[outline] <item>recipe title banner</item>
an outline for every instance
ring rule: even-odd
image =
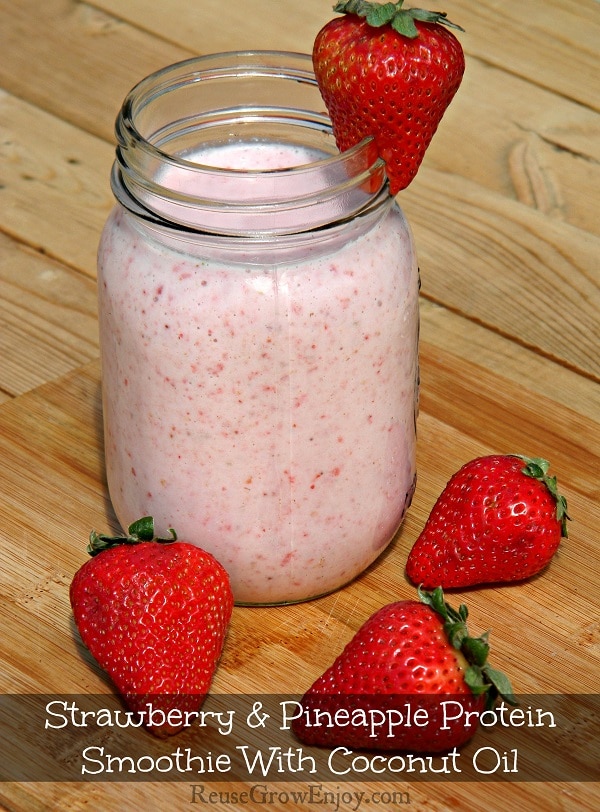
[[[465,746],[434,755],[400,750],[353,748],[342,743],[327,748],[303,745],[293,733],[293,722],[300,718],[316,729],[334,724],[341,729],[361,730],[367,740],[392,739],[399,730],[422,727],[427,723],[417,697],[398,696],[396,702],[384,712],[356,699],[346,708],[339,708],[335,717],[309,715],[300,697],[265,695],[210,695],[197,711],[175,706],[166,711],[149,697],[135,714],[127,709],[115,695],[9,695],[0,696],[0,780],[24,782],[93,781],[99,782],[172,781],[290,782],[397,781],[587,782],[600,780],[600,695],[519,696],[516,707],[500,701],[494,711],[485,711],[464,722],[473,725],[474,736]],[[454,724],[464,710],[454,699],[440,696],[435,718],[441,729]],[[161,739],[148,731],[166,724],[184,727],[178,734]]]

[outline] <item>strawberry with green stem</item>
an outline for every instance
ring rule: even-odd
[[[370,135],[374,138],[381,158],[385,161],[391,192],[394,196],[412,182],[445,111],[459,88],[465,69],[464,53],[459,41],[448,28],[463,29],[448,20],[445,13],[403,7],[403,1],[381,4],[364,0],[348,0],[336,4],[334,10],[345,15],[329,21],[317,34],[313,48],[313,66],[320,91],[329,113],[338,147],[343,152]]]
[[[538,574],[549,564],[567,533],[567,500],[559,493],[556,477],[549,475],[549,461],[517,455],[487,455],[470,461],[452,476],[437,500],[423,529],[408,555],[406,573],[412,582],[426,587],[461,588],[482,584],[520,581]]]
[[[515,703],[509,679],[488,664],[489,644],[487,633],[477,637],[470,637],[466,624],[468,610],[464,604],[456,610],[446,603],[441,587],[429,592],[418,589],[419,600],[398,601],[383,607],[364,623],[334,662],[312,685],[301,700],[302,711],[292,723],[295,734],[304,744],[331,747],[343,746],[356,749],[405,750],[434,753],[462,746],[476,733],[479,715],[487,708],[492,708],[499,697],[511,704]],[[398,718],[403,713],[406,723],[397,723],[390,732],[389,725],[381,725],[372,731],[368,719]],[[346,721],[353,716],[360,721],[363,714],[367,721],[363,724],[350,724]],[[336,723],[313,724],[316,719],[328,720],[327,713]]]
[[[75,622],[83,642],[98,663],[110,676],[127,706],[134,712],[147,713],[148,706],[164,713],[153,716],[159,723],[149,727],[153,734],[163,737],[178,732],[185,724],[185,714],[198,711],[208,692],[223,646],[233,607],[233,598],[227,573],[212,555],[192,544],[178,540],[173,530],[167,538],[155,537],[153,518],[145,517],[130,526],[126,535],[112,537],[92,531],[88,551],[92,557],[77,571],[70,586],[70,598]]]

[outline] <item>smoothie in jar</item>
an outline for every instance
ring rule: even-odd
[[[179,536],[210,551],[228,570],[237,603],[269,604],[303,600],[330,592],[354,578],[376,559],[397,531],[414,489],[417,382],[418,277],[412,237],[399,207],[384,191],[378,204],[320,226],[303,229],[269,214],[275,235],[254,229],[232,236],[217,233],[219,212],[209,214],[209,227],[174,229],[161,219],[147,220],[118,204],[104,228],[99,254],[99,285],[106,462],[110,498],[123,527],[143,515],[153,515],[159,532],[174,526]],[[157,182],[172,190],[175,208],[184,197],[212,198],[245,173],[312,165],[311,179],[327,174],[331,158],[297,144],[240,138],[184,153],[187,163],[235,170],[220,176],[214,190],[206,176],[200,189],[173,163],[162,167]],[[288,195],[305,199],[315,196],[302,172],[289,174]],[[256,206],[264,217],[265,200],[257,191]],[[163,200],[160,218],[172,214]]]

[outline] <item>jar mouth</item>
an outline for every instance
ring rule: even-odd
[[[337,148],[330,121],[319,92],[309,55],[276,51],[249,51],[215,54],[186,60],[159,70],[136,85],[126,97],[116,123],[117,149],[112,175],[113,191],[118,201],[137,216],[188,230],[224,234],[280,234],[311,230],[353,217],[389,195],[384,162],[379,157],[372,137],[341,153]],[[265,165],[209,162],[217,149],[252,146],[254,161],[264,147],[278,144],[282,163],[272,163],[273,152]]]

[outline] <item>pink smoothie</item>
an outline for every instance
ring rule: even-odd
[[[418,307],[417,275],[412,242],[403,215],[394,204],[368,229],[353,227],[309,246],[260,261],[261,254],[225,251],[190,237],[179,243],[160,229],[149,228],[117,205],[104,230],[99,253],[99,285],[107,478],[114,509],[123,526],[144,515],[153,515],[161,532],[173,526],[180,537],[210,550],[229,571],[236,600],[241,603],[275,603],[301,600],[333,591],[358,575],[381,553],[398,528],[414,488]],[[297,150],[270,145],[249,144],[210,153],[212,165],[259,168],[303,162],[307,156]]]

